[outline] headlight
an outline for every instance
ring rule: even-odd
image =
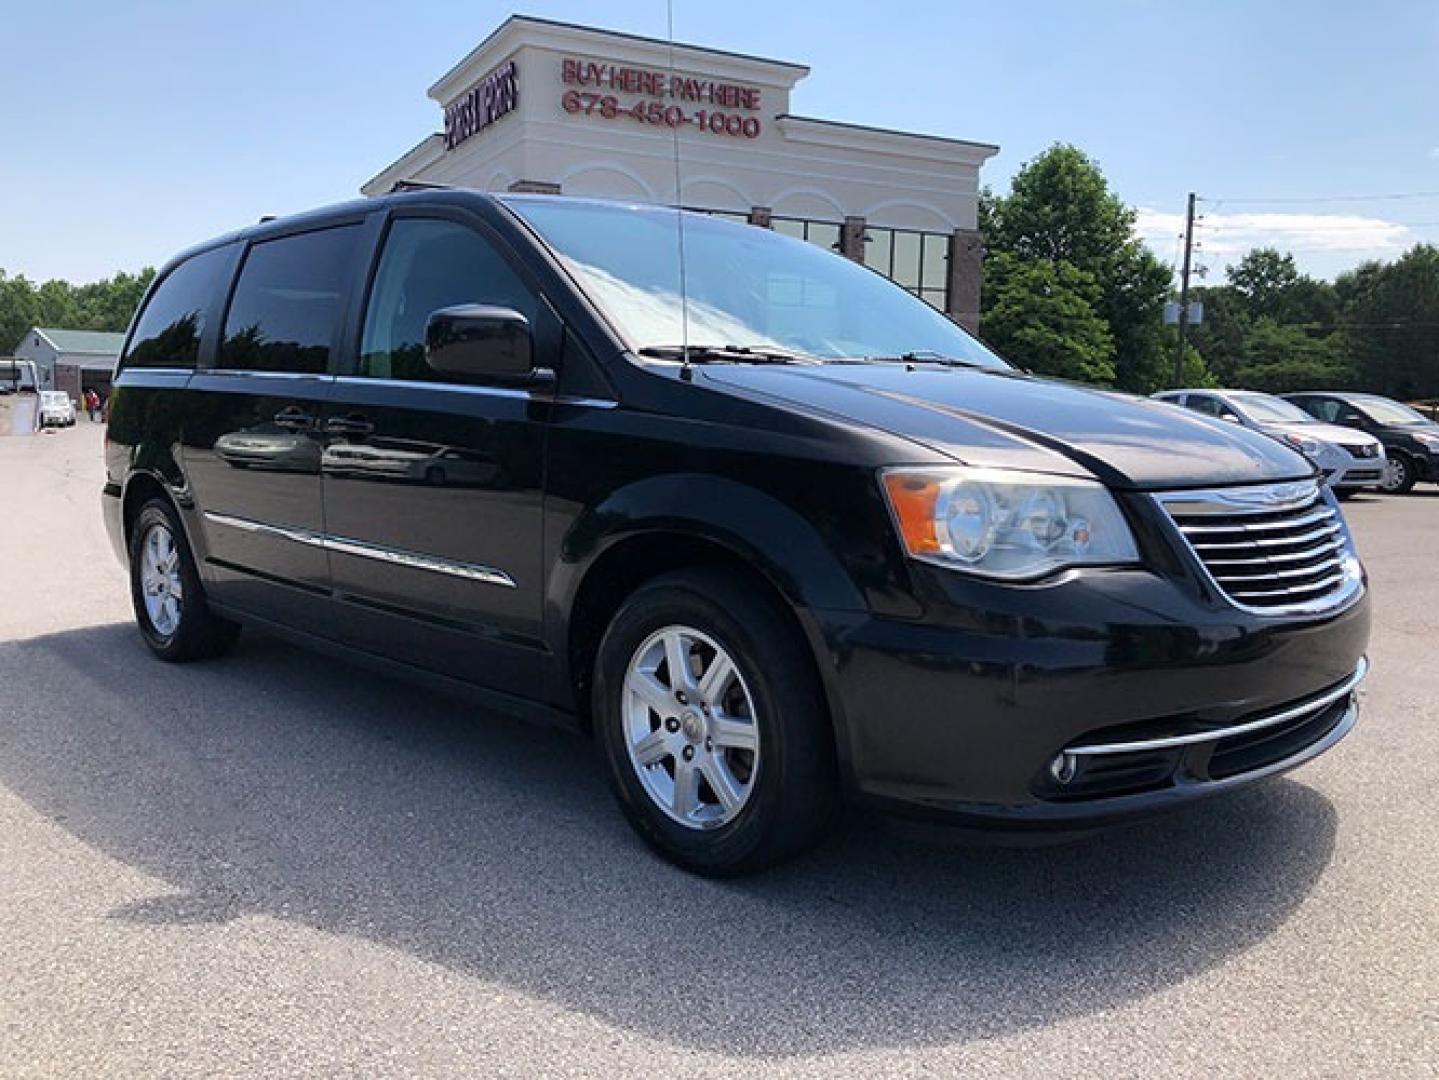
[[[882,472],[883,487],[909,556],[987,577],[1008,580],[1033,579],[1066,566],[1134,564],[1139,558],[1131,531],[1110,493],[1097,482],[998,469],[901,467]]]
[[[1291,433],[1285,433],[1282,437],[1287,444],[1306,455],[1312,456],[1318,454],[1321,450],[1321,445],[1316,439]]]
[[[1416,433],[1413,437],[1423,445],[1432,450],[1439,450],[1439,436],[1422,433]]]

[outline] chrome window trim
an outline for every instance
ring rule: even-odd
[[[334,381],[334,376],[323,373],[312,373],[223,368],[211,368],[199,367],[191,370],[195,375],[218,375],[230,377],[240,376],[276,380],[294,380],[320,382]]]
[[[419,569],[508,588],[518,588],[516,583],[504,570],[479,564],[453,560],[307,529],[270,523],[204,510],[204,517],[208,521],[250,532],[273,536],[328,550],[415,569]]]
[[[1341,511],[1318,479],[1236,487],[1156,492],[1149,497],[1163,510],[1169,528],[1202,577],[1226,604],[1252,615],[1281,618],[1331,613],[1353,603],[1364,591],[1363,572]],[[1216,546],[1200,537],[1190,538],[1173,515],[1197,516],[1275,513],[1302,509],[1319,501],[1332,513],[1333,523],[1310,533],[1282,541],[1253,537],[1247,542],[1259,549],[1332,536],[1341,541],[1337,549],[1326,545],[1322,552],[1339,558],[1339,589],[1328,595],[1284,605],[1258,606],[1247,604],[1231,595],[1199,553],[1200,548],[1211,549]]]
[[[553,395],[536,397],[533,391],[521,388],[404,380],[363,376],[304,373],[225,368],[137,368],[125,370],[171,372],[189,375],[218,375],[228,377],[253,377],[265,379],[328,382],[351,386],[388,386],[411,390],[485,395],[525,400],[542,400],[564,405],[604,408],[616,408],[619,401],[578,396]]]
[[[474,394],[520,399],[549,401],[559,404],[588,406],[600,408],[614,408],[619,403],[613,400],[559,395],[535,395],[533,391],[522,388],[398,379],[370,376],[342,375],[335,378],[337,383],[349,386],[383,386],[422,391]]]
[[[1278,712],[1236,725],[1176,736],[1112,743],[1098,743],[1066,748],[1062,753],[1079,756],[1094,756],[1169,749],[1238,736],[1282,724],[1308,714],[1320,712],[1354,691],[1367,675],[1369,668],[1367,657],[1362,657],[1356,669],[1339,685],[1310,700]]]

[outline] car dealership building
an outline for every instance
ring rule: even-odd
[[[804,65],[514,15],[428,90],[443,112],[444,131],[429,136],[361,187],[368,196],[423,184],[603,197],[683,206],[790,233],[866,263],[971,328],[978,323],[981,244],[977,228],[979,168],[998,148],[990,144],[875,128],[797,115],[790,111],[791,91],[810,70]],[[675,132],[679,132],[677,198]]]

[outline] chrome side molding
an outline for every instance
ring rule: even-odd
[[[516,588],[516,583],[504,570],[479,564],[447,559],[307,529],[264,522],[211,511],[203,511],[206,521],[244,531],[272,536],[345,554],[503,587]]]

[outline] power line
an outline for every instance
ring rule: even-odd
[[[1422,191],[1418,192],[1385,193],[1364,195],[1345,195],[1310,197],[1201,197],[1201,201],[1216,204],[1244,203],[1249,204],[1307,204],[1337,202],[1354,202],[1434,198],[1439,198],[1439,191]]]
[[[1233,223],[1226,224],[1222,222],[1211,224],[1205,223],[1204,228],[1216,233],[1266,231],[1281,232],[1290,230],[1310,232],[1336,232],[1350,230],[1370,230],[1388,227],[1423,228],[1439,226],[1439,220],[1431,221],[1393,221],[1377,218],[1367,222],[1337,222],[1330,224],[1313,223],[1309,224],[1296,223],[1292,226]]]

